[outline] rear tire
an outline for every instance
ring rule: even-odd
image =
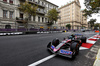
[[[53,40],[52,43],[55,47],[60,43],[59,39],[57,38]]]
[[[86,43],[86,37],[82,37],[81,39],[82,43]]]

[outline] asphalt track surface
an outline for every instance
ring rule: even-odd
[[[49,42],[53,40],[55,38],[60,38],[58,39],[63,40],[63,38],[68,36],[72,34],[72,32],[67,32],[69,33],[61,33],[45,34],[35,34],[31,35],[33,34],[29,35],[9,36],[1,36],[0,39],[0,66],[27,66],[33,63],[46,57],[52,55],[47,51],[47,47],[46,47],[48,43]],[[86,55],[89,51],[90,52],[89,48],[88,50],[84,50],[80,51],[79,55],[74,59],[71,59],[59,56],[56,56],[38,65],[39,66],[92,66],[95,59],[90,59],[92,58],[86,57]],[[87,38],[92,36],[96,34],[93,32],[82,32],[79,34],[82,34],[87,37]],[[77,33],[79,33],[78,31]]]

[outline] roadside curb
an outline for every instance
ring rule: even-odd
[[[100,49],[99,49],[97,54],[96,59],[93,66],[100,66]]]

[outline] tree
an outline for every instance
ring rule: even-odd
[[[26,1],[25,3],[20,3],[20,6],[17,8],[22,12],[23,12],[28,20],[26,25],[26,29],[28,26],[28,22],[30,18],[30,16],[35,16],[36,14],[37,9],[38,7],[34,5],[30,4]]]
[[[56,22],[58,18],[58,13],[56,9],[52,9],[48,11],[47,16],[48,20],[49,20],[47,24],[48,25],[53,25],[54,21]]]
[[[68,24],[65,26],[69,29],[72,27],[70,26],[72,25]]]
[[[92,27],[94,27],[94,23],[96,22],[96,19],[90,19],[89,23],[92,30]]]
[[[94,29],[98,29],[99,26],[100,28],[100,26],[97,22],[95,25],[94,23]]]
[[[87,9],[84,10],[85,14],[85,16],[91,16],[91,14],[96,13],[98,13],[100,10],[100,0],[85,0],[85,5]]]

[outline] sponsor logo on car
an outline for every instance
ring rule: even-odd
[[[56,48],[52,45],[51,48],[52,49]]]
[[[72,55],[72,52],[70,51],[64,50],[60,50],[60,53],[70,55]]]

